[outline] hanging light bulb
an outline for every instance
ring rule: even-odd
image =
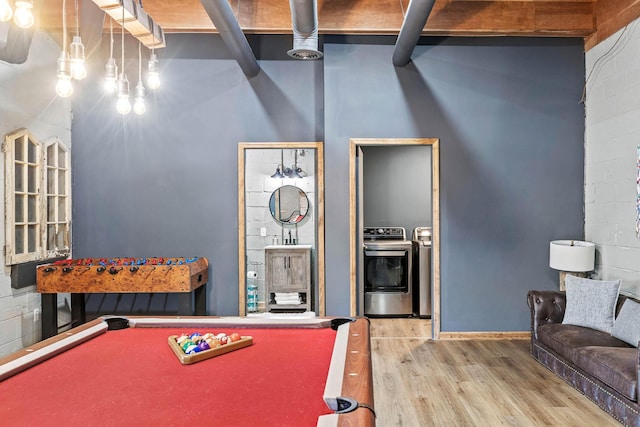
[[[70,54],[69,54],[71,66],[71,77],[78,80],[84,79],[87,74],[85,63],[85,49],[79,33],[79,25],[78,0],[75,0],[75,12],[76,30],[76,34],[73,38],[70,48]]]
[[[125,74],[121,73],[118,79],[117,84],[117,101],[116,108],[117,112],[123,115],[129,114],[132,108],[129,98],[129,83]]]
[[[153,49],[149,59],[148,68],[147,83],[150,89],[154,90],[160,88],[160,82],[158,64],[159,62],[154,50]]]
[[[73,93],[73,87],[71,83],[70,65],[68,55],[66,50],[67,38],[66,13],[66,1],[63,0],[62,5],[62,26],[63,36],[62,51],[57,63],[57,74],[58,80],[56,86],[56,93],[61,97],[65,98],[71,96]]]
[[[110,26],[110,56],[105,67],[104,88],[106,92],[110,94],[115,92],[117,88],[116,82],[118,74],[116,61],[113,55],[114,38],[113,35],[113,23],[112,19],[109,20]]]
[[[12,18],[13,14],[13,10],[11,6],[8,1],[9,0],[0,0],[0,22],[6,22],[10,20]]]
[[[142,115],[146,111],[145,100],[145,88],[142,82],[142,69],[141,48],[141,44],[139,41],[138,58],[138,63],[139,79],[135,89],[134,107],[133,107],[135,114]]]
[[[87,72],[85,64],[85,60],[84,47],[82,43],[80,35],[73,36],[73,40],[70,46],[70,65],[71,75],[74,79],[79,80],[83,79],[87,76]]]
[[[121,68],[122,70],[118,79],[117,84],[117,99],[116,108],[117,112],[123,115],[129,114],[131,110],[131,104],[129,100],[129,83],[127,78],[124,72],[124,27],[122,27],[121,38]],[[123,12],[123,23],[124,21],[124,7],[122,8]]]
[[[33,4],[32,0],[16,0],[15,5],[16,9],[14,15],[14,21],[16,25],[22,28],[31,28],[34,23],[34,17],[32,12]]]
[[[141,81],[139,81],[135,89],[135,97],[133,109],[136,114],[140,115],[144,114],[146,110],[145,101],[145,88]]]
[[[56,86],[56,92],[58,96],[65,98],[70,97],[73,93],[73,86],[71,82],[70,65],[68,57],[66,51],[63,50],[57,62],[57,68],[58,72],[57,74],[58,80]]]
[[[65,98],[70,97],[73,93],[73,86],[71,82],[71,77],[69,76],[67,77],[60,77],[56,85],[56,92],[61,98]]]
[[[114,58],[109,58],[105,67],[105,75],[104,88],[107,93],[115,93],[117,86],[116,81],[117,83],[117,66]]]

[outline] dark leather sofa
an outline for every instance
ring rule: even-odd
[[[531,315],[531,354],[539,362],[586,396],[624,425],[640,427],[640,407],[638,401],[638,376],[640,361],[638,349],[604,332],[579,326],[562,324],[566,305],[566,297],[564,291],[537,291],[533,290],[528,292],[527,300]],[[621,295],[618,299],[616,313],[620,310],[626,296]]]

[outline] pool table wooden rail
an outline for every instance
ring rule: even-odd
[[[53,357],[69,349],[79,345],[107,331],[107,325],[102,318],[98,318],[82,325],[44,340],[22,349],[0,359],[0,381],[10,377],[35,365]]]
[[[375,420],[370,336],[369,321],[365,318],[356,318],[350,325],[344,371],[342,382],[342,391],[341,396],[355,400],[360,406],[356,409],[347,413],[329,415],[320,417],[318,425],[323,427],[336,426],[342,427],[359,426],[375,426]]]

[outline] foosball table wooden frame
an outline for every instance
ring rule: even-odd
[[[38,266],[36,273],[36,290],[41,294],[42,308],[42,340],[58,334],[58,318],[57,297],[58,293],[71,293],[71,326],[74,327],[86,322],[85,294],[96,293],[170,293],[178,295],[178,315],[206,315],[206,284],[208,280],[208,260],[204,258],[157,258],[72,259]]]

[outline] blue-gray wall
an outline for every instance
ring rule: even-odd
[[[252,39],[254,50],[261,55],[262,73],[248,81],[235,60],[230,59],[226,48],[218,35],[167,35],[167,48],[157,51],[163,84],[158,93],[148,95],[147,113],[140,117],[132,113],[124,118],[115,112],[115,100],[104,96],[101,81],[108,52],[108,43],[103,42],[103,51],[92,56],[90,60],[93,67],[74,95],[72,137],[77,146],[73,146],[73,257],[203,256],[209,259],[209,312],[218,315],[233,315],[238,313],[238,267],[237,152],[238,142],[265,141],[322,141],[322,62],[289,61],[286,53],[291,41],[284,37]],[[125,52],[134,58],[127,60],[127,72],[132,92],[137,80],[137,44],[128,44]],[[120,52],[116,43],[115,57],[120,58]],[[101,302],[107,308],[113,304]]]
[[[434,46],[418,46],[411,64],[399,70],[391,65],[392,48],[389,38],[324,37],[324,61],[308,62],[289,60],[284,53],[291,46],[288,37],[256,36],[250,40],[263,70],[255,79],[247,80],[216,35],[167,35],[167,48],[158,52],[164,84],[160,92],[149,97],[148,115],[123,119],[114,112],[113,101],[103,97],[100,86],[107,46],[91,57],[91,76],[75,90],[73,130],[74,256],[207,256],[210,261],[209,311],[213,314],[237,314],[237,143],[241,141],[325,141],[326,298],[328,314],[349,314],[348,144],[351,137],[438,137],[441,143],[442,291],[442,331],[528,329],[525,295],[528,288],[550,289],[557,286],[557,274],[548,267],[548,241],[557,238],[582,237],[584,111],[579,102],[584,76],[582,40],[522,39],[433,39]],[[133,88],[136,81],[136,60],[126,68]]]
[[[397,226],[405,228],[407,238],[411,240],[413,228],[420,226],[432,226],[432,219],[431,146],[362,146],[363,157],[362,161],[363,177],[362,187],[363,195],[363,225],[367,227],[386,226]]]
[[[584,109],[579,103],[584,81],[584,60],[581,40],[555,39],[422,39],[425,44],[417,47],[408,66],[400,69],[392,67],[393,46],[374,43],[372,38],[337,38],[324,38],[325,107],[327,300],[330,314],[348,311],[347,291],[344,286],[348,279],[348,187],[348,138],[386,138],[435,137],[440,139],[441,243],[441,309],[442,331],[491,331],[528,330],[529,322],[525,299],[527,289],[557,289],[557,273],[548,267],[548,244],[551,239],[583,236],[583,157]]]

